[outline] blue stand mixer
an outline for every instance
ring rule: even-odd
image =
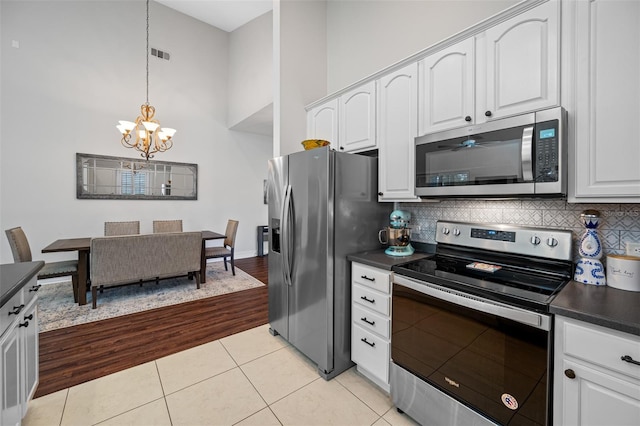
[[[414,253],[414,249],[410,243],[410,228],[408,227],[411,217],[411,213],[399,210],[394,210],[390,216],[390,226],[379,231],[379,240],[381,244],[389,244],[389,247],[385,251],[386,254],[393,256],[408,256]]]

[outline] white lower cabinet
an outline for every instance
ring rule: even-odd
[[[31,291],[36,284],[35,277],[32,282],[27,285],[2,307],[3,329],[0,338],[0,366],[1,372],[0,399],[0,425],[5,426],[19,425],[27,410],[29,401],[35,392],[39,380],[38,367],[38,332],[37,301],[35,291]],[[9,318],[8,323],[3,322],[5,318]]]
[[[353,262],[352,267],[352,310],[351,353],[352,359],[357,365],[358,371],[389,393],[390,338],[391,272]]]
[[[630,361],[640,361],[640,337],[567,318],[556,316],[555,330],[554,415],[554,425],[640,425],[640,366]]]

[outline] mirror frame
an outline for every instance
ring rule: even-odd
[[[198,190],[197,192],[198,169],[198,165],[194,163],[184,163],[160,161],[99,155],[82,153],[76,153],[76,193],[77,199],[97,199],[122,200],[197,200]],[[96,194],[90,193],[84,190],[83,179],[83,162],[88,159],[112,160],[120,162],[129,162],[169,166],[177,166],[190,168],[194,175],[194,182],[193,195],[186,196],[178,195],[169,195],[121,194]],[[119,170],[119,168],[114,168],[114,170]]]

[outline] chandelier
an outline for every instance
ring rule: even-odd
[[[155,108],[149,104],[149,0],[146,3],[146,100],[145,104],[141,105],[141,112],[134,122],[126,121],[119,121],[120,124],[115,127],[122,133],[121,144],[127,148],[134,148],[141,152],[141,156],[147,160],[154,157],[155,153],[168,151],[173,145],[172,138],[176,131],[175,129],[167,128],[160,128],[160,124],[158,120],[154,119],[155,112]]]

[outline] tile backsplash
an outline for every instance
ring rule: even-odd
[[[435,243],[436,221],[441,220],[487,223],[500,223],[549,228],[556,228],[574,231],[574,258],[579,260],[578,249],[579,239],[585,231],[579,215],[585,210],[590,209],[600,211],[600,222],[598,232],[606,254],[624,254],[626,242],[640,243],[640,204],[571,204],[561,200],[524,200],[490,201],[447,200],[435,203],[397,203],[396,208],[411,212],[412,240],[427,243]]]

